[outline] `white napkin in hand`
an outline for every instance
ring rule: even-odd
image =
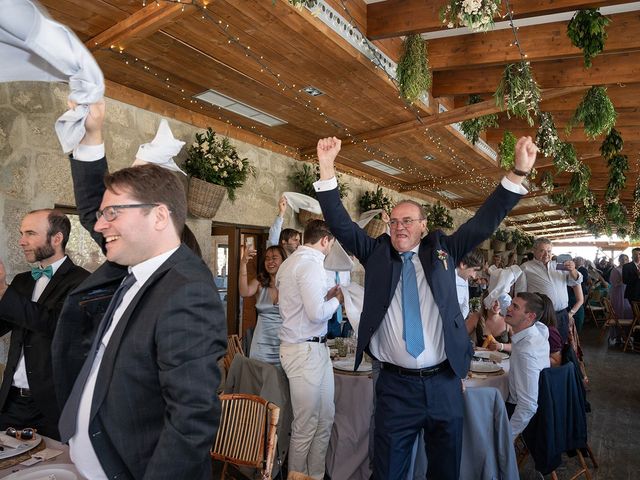
[[[319,202],[315,199],[306,195],[296,192],[284,192],[283,194],[287,200],[288,205],[297,213],[302,209],[309,211],[315,214],[322,214],[322,211]]]

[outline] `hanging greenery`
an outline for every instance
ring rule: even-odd
[[[572,175],[569,185],[569,189],[567,193],[568,200],[573,203],[584,200],[590,194],[589,183],[591,176],[591,171],[588,165],[581,162],[579,162],[579,168]]]
[[[628,222],[627,219],[627,211],[625,206],[617,200],[607,203],[606,210],[606,216],[608,221],[610,225],[621,226],[626,226]],[[611,226],[608,228],[611,229]]]
[[[533,116],[539,111],[539,106],[541,99],[541,93],[538,85],[533,77],[529,62],[520,61],[522,62],[506,65],[501,81],[494,95],[497,105],[502,109],[506,108],[508,119],[511,113],[517,117],[527,120],[530,126],[534,126],[534,120]]]
[[[429,232],[440,228],[453,228],[453,218],[450,214],[450,211],[438,201],[435,205],[424,204],[423,206],[424,210],[427,215],[427,225]]]
[[[493,27],[494,23],[494,17],[500,13],[501,0],[450,0],[448,5],[441,8],[439,13],[441,21],[446,24],[448,28],[461,27],[467,27],[475,32],[482,31],[486,31]]]
[[[607,136],[603,141],[600,148],[600,151],[603,158],[607,159],[618,153],[622,151],[624,143],[622,138],[619,133],[615,128],[612,128]]]
[[[541,182],[541,187],[545,193],[549,194],[550,193],[554,190],[555,186],[553,182],[553,176],[550,171],[546,171],[543,175]]]
[[[288,0],[289,4],[293,5],[295,7],[301,11],[303,7],[314,8],[317,4],[317,0]]]
[[[499,228],[492,234],[491,238],[496,240],[499,241],[507,243],[511,241],[511,234],[508,230]]]
[[[573,45],[583,50],[584,59],[584,63],[587,68],[592,67],[592,59],[603,51],[607,37],[606,28],[611,20],[600,14],[598,9],[578,10],[569,23],[567,29],[567,34]]]
[[[575,148],[571,143],[560,141],[557,145],[556,154],[554,158],[554,165],[559,172],[565,171],[568,172],[575,172],[579,169],[580,163],[577,158],[577,154]]]
[[[403,52],[397,67],[397,79],[399,83],[400,94],[410,103],[414,102],[425,92],[431,87],[432,77],[428,62],[427,43],[419,34],[414,34],[406,37],[403,43]]]
[[[592,139],[603,133],[608,133],[615,124],[617,115],[614,107],[606,92],[606,88],[594,86],[589,89],[578,106],[567,126],[567,133],[569,133],[573,127],[580,123],[584,125],[585,134]]]
[[[312,198],[316,198],[316,192],[313,183],[319,179],[319,165],[317,164],[313,167],[307,163],[303,163],[300,169],[295,167],[293,171],[287,178],[293,184],[297,191]],[[349,185],[342,181],[342,175],[336,172],[336,178],[338,185],[339,194],[340,198],[344,198],[348,193],[350,189]]]
[[[374,193],[374,191],[365,191],[360,198],[358,202],[361,212],[379,209],[383,209],[388,214],[390,213],[393,203],[390,197],[385,194],[379,185]],[[379,214],[374,218],[381,218],[381,214]]]
[[[620,154],[615,154],[608,159],[609,175],[609,180],[605,194],[605,198],[607,201],[618,200],[620,191],[625,187],[626,181],[626,173],[629,168],[627,156]]]
[[[501,169],[510,170],[515,167],[515,147],[517,139],[513,133],[505,129],[502,140],[498,146],[498,151]]]
[[[551,158],[555,156],[560,141],[556,127],[551,113],[545,112],[541,112],[538,118],[539,126],[536,135],[535,144],[544,156]]]
[[[479,139],[481,133],[491,127],[498,127],[498,114],[488,114],[461,122],[461,129],[466,138],[473,144],[475,145]],[[468,105],[480,103],[482,100],[480,96],[474,94],[469,96]]]
[[[640,177],[638,177],[636,181],[636,185],[633,194],[632,219],[636,220],[640,220]]]

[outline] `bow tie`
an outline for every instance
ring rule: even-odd
[[[33,279],[37,281],[43,275],[44,275],[50,279],[53,275],[53,270],[51,265],[48,266],[44,268],[33,267],[31,271],[31,276],[32,274]]]

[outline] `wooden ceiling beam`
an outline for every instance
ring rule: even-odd
[[[152,1],[144,7],[111,27],[85,42],[85,44],[90,51],[95,51],[104,48],[110,48],[123,49],[131,43],[151,35],[178,18],[186,15],[190,15],[196,11],[195,6],[190,4],[169,2],[159,0],[159,2]]]
[[[523,215],[537,214],[549,211],[563,210],[556,205],[534,205],[532,206],[525,206],[513,209],[507,216],[512,217]]]
[[[556,233],[569,230],[582,229],[583,227],[577,225],[574,223],[570,225],[553,226],[533,227],[522,227],[521,229],[526,232],[531,234],[532,233],[543,233],[541,234],[550,233]]]
[[[640,127],[636,126],[616,126],[616,130],[620,133],[623,139],[630,142],[640,142]],[[567,135],[562,128],[558,132],[561,140],[572,142],[585,142],[589,140],[585,133],[583,128],[572,128],[571,134]],[[487,142],[496,145],[502,141],[504,129],[500,127],[487,130],[486,135]],[[535,137],[537,126],[529,127],[525,124],[520,128],[515,128],[509,129],[517,138],[528,135],[529,136]],[[602,141],[606,135],[602,134],[592,141],[596,150],[598,149]]]
[[[574,232],[570,232],[550,235],[547,237],[551,240],[559,239],[576,238],[591,236],[592,234],[586,230],[577,230]],[[555,240],[554,243],[555,245]]]
[[[545,223],[555,222],[563,220],[569,220],[573,221],[571,218],[564,214],[554,215],[545,216],[544,219],[539,219],[537,218],[533,220],[529,219],[520,220],[516,221],[517,220],[512,220],[512,224],[518,224],[524,226],[528,226],[539,225]]]
[[[379,39],[440,30],[444,28],[439,18],[439,11],[445,2],[440,2],[420,0],[389,0],[381,2],[367,4],[367,37],[371,39]],[[546,0],[511,0],[510,4],[514,13],[514,18],[524,18],[551,14],[566,11],[610,5],[613,2],[605,1],[564,0],[560,2],[553,2]],[[615,4],[630,3],[634,0],[615,0]]]
[[[513,46],[514,38],[511,28],[491,31],[481,35],[467,35],[434,39],[428,42],[428,51],[429,65],[433,71],[448,70],[463,68],[484,67],[520,61],[520,51]],[[568,21],[523,27],[519,29],[518,36],[522,49],[527,55],[527,60],[532,62],[552,60],[561,58],[576,57],[582,58],[582,51],[572,44],[566,33]],[[607,40],[605,46],[605,53],[631,52],[640,49],[640,36],[628,35],[632,31],[640,31],[640,12],[633,11],[609,16],[613,22],[607,27]]]
[[[583,58],[572,58],[541,62],[532,62],[532,72],[541,89],[577,86],[585,86],[632,83],[637,82],[640,77],[640,52],[633,53],[603,54],[594,58],[592,68],[584,70]],[[504,70],[504,66],[449,70],[434,72],[433,77],[432,95],[436,97],[454,95],[461,95],[493,93],[498,86]]]
[[[620,108],[616,107],[616,111],[617,115],[615,124],[616,128],[628,126],[640,127],[640,107],[626,107]],[[528,127],[526,121],[513,116],[509,119],[503,114],[499,120],[499,128],[508,130]],[[555,112],[553,114],[554,123],[558,130],[563,130],[569,123],[574,114],[574,110],[565,110],[567,111]],[[640,96],[638,100],[640,103]]]
[[[560,193],[560,190],[555,190],[550,193],[547,193],[542,190],[531,192],[522,197],[523,200],[533,198],[550,195],[554,193]],[[459,202],[460,207],[465,208],[473,208],[478,207],[482,205],[486,199],[479,200],[475,200],[467,202]]]

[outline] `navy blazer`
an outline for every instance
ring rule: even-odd
[[[6,366],[0,391],[0,408],[4,408],[18,363],[22,352],[24,353],[27,376],[34,403],[50,425],[57,426],[60,410],[55,394],[51,363],[51,344],[63,304],[68,294],[80,283],[89,276],[89,272],[74,264],[68,257],[59,267],[44,289],[37,302],[30,301],[36,283],[29,271],[17,275],[0,300],[0,336],[11,331],[10,347]]]
[[[459,306],[455,281],[455,268],[466,254],[491,235],[510,210],[517,204],[522,195],[511,192],[500,185],[478,210],[475,215],[450,236],[439,230],[431,232],[422,239],[418,253],[425,275],[442,318],[446,355],[454,372],[462,379],[466,376],[473,350]],[[324,217],[334,235],[346,249],[354,253],[365,269],[364,303],[359,326],[355,368],[361,363],[363,351],[367,350],[371,337],[380,325],[390,305],[401,275],[402,259],[393,247],[389,235],[384,234],[376,239],[369,237],[349,216],[341,202],[337,189],[317,193]],[[447,256],[447,269],[437,255],[441,249]]]

